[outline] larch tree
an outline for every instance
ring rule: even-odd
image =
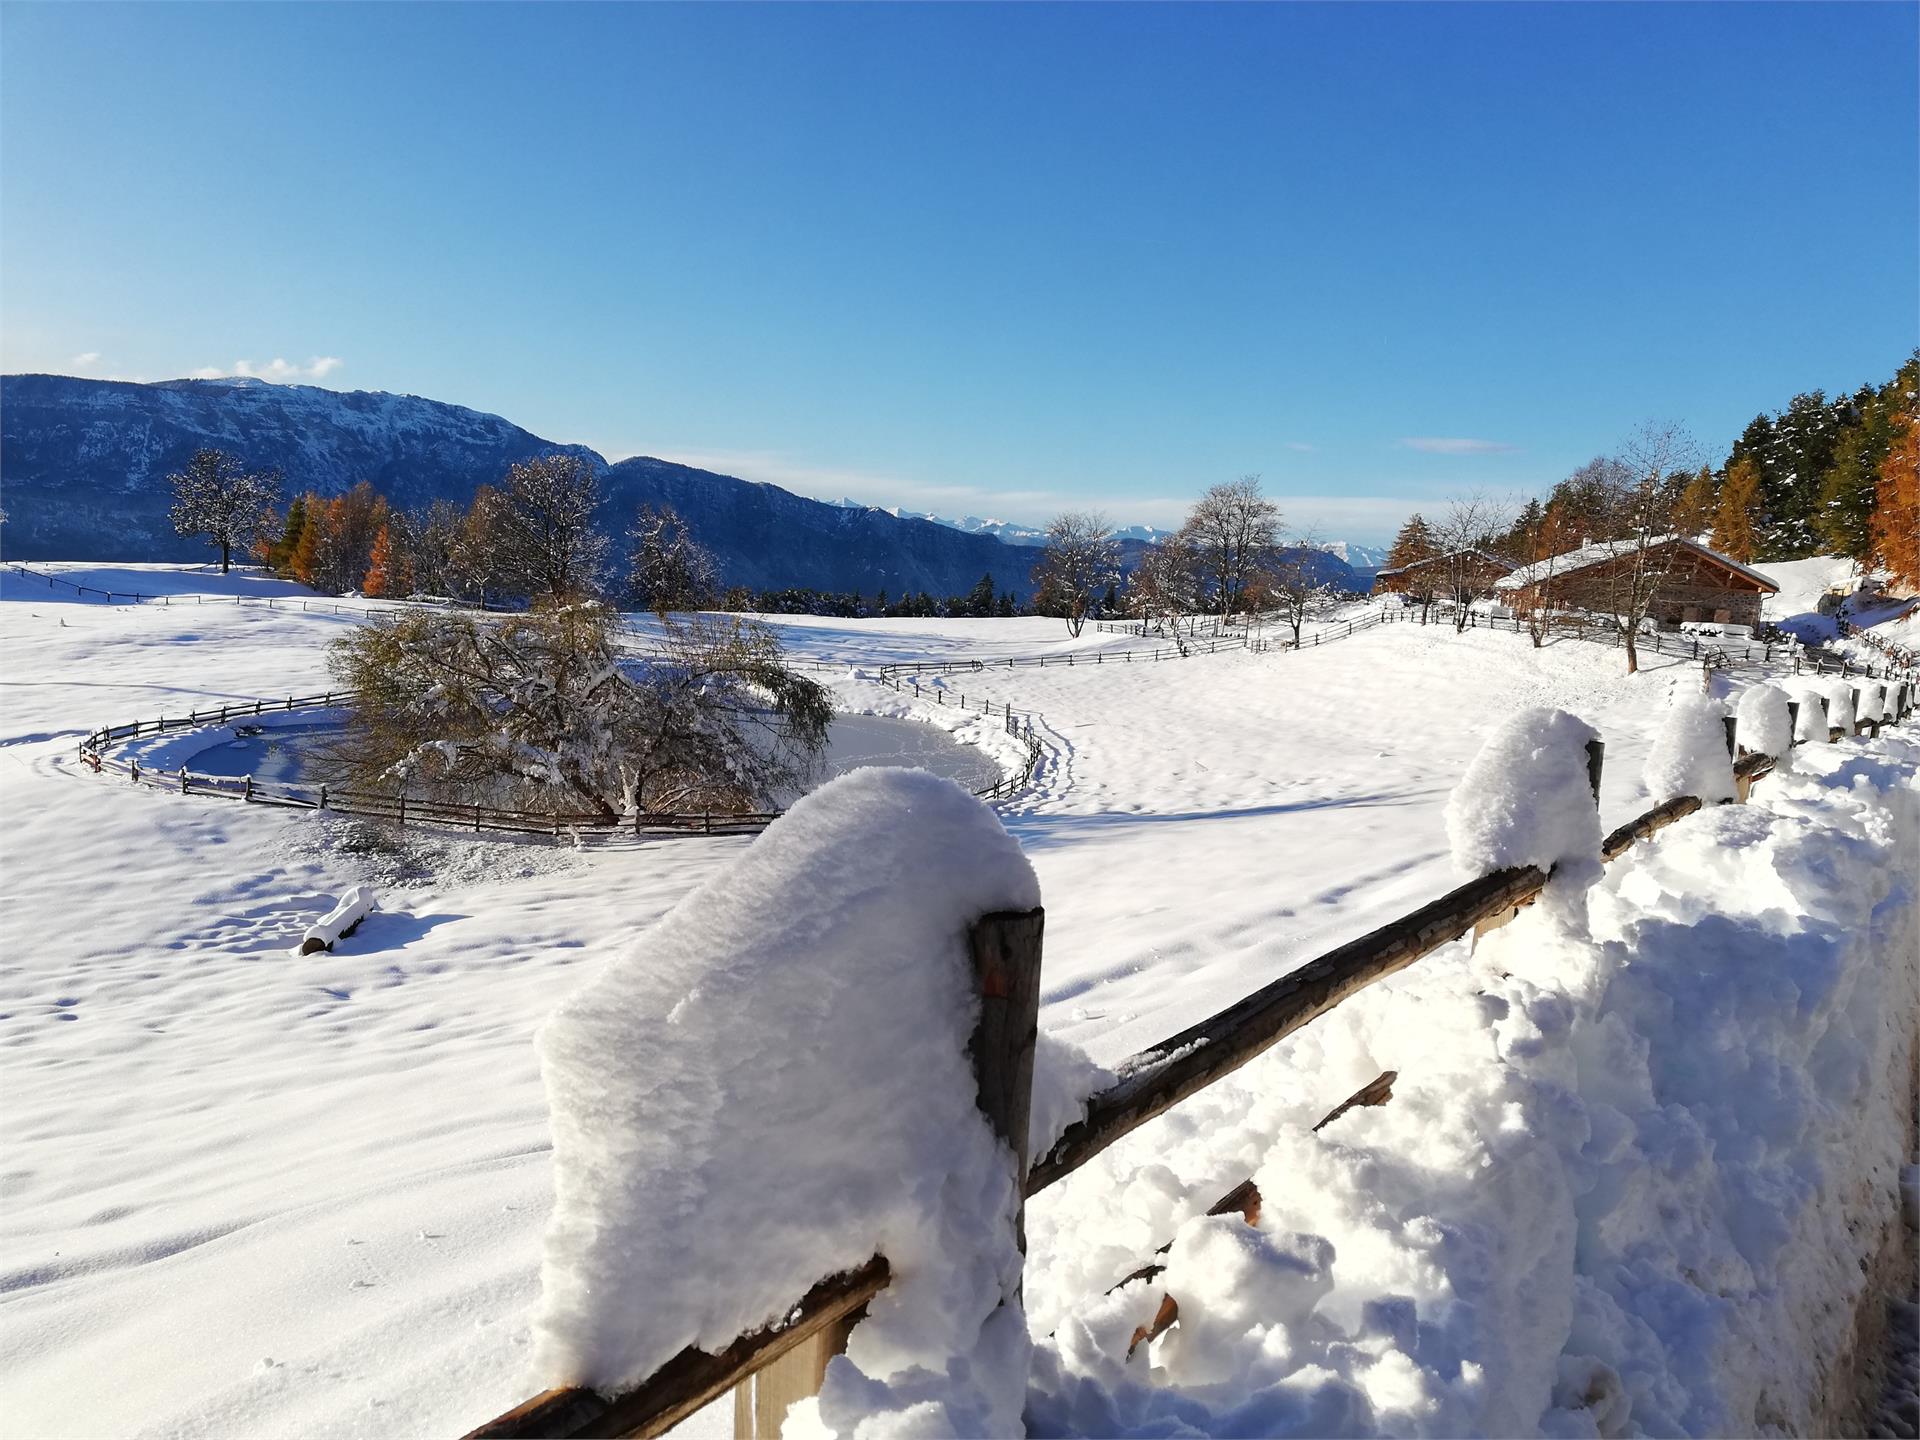
[[[1042,613],[1054,613],[1065,620],[1070,635],[1078,637],[1098,597],[1119,578],[1119,547],[1109,522],[1095,511],[1059,513],[1048,525],[1046,543],[1031,576],[1036,587],[1035,606]]]
[[[1910,590],[1920,590],[1920,414],[1911,398],[1905,408],[1895,413],[1891,445],[1880,466],[1875,508],[1871,524],[1872,559],[1887,570],[1895,583]]]
[[[1194,505],[1181,529],[1205,577],[1216,611],[1224,618],[1240,608],[1240,590],[1255,570],[1269,564],[1277,548],[1283,519],[1278,505],[1264,496],[1259,475],[1250,475],[1211,487]]]
[[[1718,507],[1718,487],[1711,468],[1704,465],[1687,481],[1674,507],[1674,525],[1677,533],[1696,540],[1707,534],[1714,528]]]
[[[1396,569],[1434,557],[1439,552],[1431,528],[1422,515],[1416,511],[1402,526],[1393,540],[1383,568]]]
[[[505,479],[504,500],[493,519],[499,563],[509,585],[530,598],[576,598],[597,592],[608,547],[607,537],[595,529],[594,518],[598,502],[598,477],[590,462],[578,454],[552,453],[514,464]]]
[[[270,523],[272,508],[279,498],[280,484],[278,473],[250,471],[239,458],[213,448],[203,448],[193,455],[183,470],[168,477],[173,496],[169,516],[175,532],[183,536],[203,538],[220,551],[222,575],[230,572],[231,554],[236,547],[247,553],[264,526]]]
[[[1742,456],[1729,463],[1719,496],[1712,529],[1711,548],[1739,562],[1750,563],[1757,558],[1766,525],[1761,502],[1761,477],[1757,463],[1749,456]]]

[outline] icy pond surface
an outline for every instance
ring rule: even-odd
[[[983,751],[958,741],[936,726],[902,718],[867,715],[837,715],[832,722],[818,784],[857,768],[872,766],[919,767],[978,791],[994,785],[1001,777],[1000,767]],[[239,777],[251,774],[261,784],[297,784],[308,778],[302,771],[311,749],[338,733],[344,721],[337,715],[298,720],[288,717],[257,728],[244,724],[211,733],[208,745],[184,758],[185,767],[196,774]]]

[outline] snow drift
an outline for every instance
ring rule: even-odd
[[[1851,1433],[1856,1318],[1877,1311],[1871,1262],[1895,1230],[1920,992],[1912,857],[1920,840],[1920,745],[1893,739],[1815,748],[1756,788],[1753,803],[1705,808],[1635,848],[1590,893],[1590,937],[1535,909],[1481,943],[1438,951],[1397,982],[1370,989],[1101,1157],[1030,1207],[1029,1297],[1053,1336],[1036,1350],[1030,1433],[1342,1435]],[[1382,1070],[1398,1071],[1391,1100],[1312,1129],[1334,1101]],[[1198,1216],[1210,1200],[1249,1175],[1264,1197],[1257,1223]],[[1129,1341],[1172,1296],[1179,1322],[1128,1356]],[[1172,1236],[1164,1272],[1106,1291]]]

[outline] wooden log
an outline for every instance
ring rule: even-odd
[[[1476,879],[1401,918],[1304,965],[1223,1010],[1132,1058],[1118,1083],[1091,1099],[1087,1112],[1027,1174],[1029,1197],[1069,1174],[1111,1144],[1214,1081],[1234,1071],[1359,990],[1469,932],[1479,922],[1537,896],[1548,880],[1546,872],[1532,866],[1507,868]]]

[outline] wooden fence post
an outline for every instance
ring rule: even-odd
[[[1596,738],[1586,743],[1588,777],[1591,791],[1595,805],[1599,805],[1604,764],[1605,742]]]
[[[1725,736],[1725,743],[1730,760],[1738,759],[1736,742],[1737,728],[1737,717],[1730,714],[1722,717]]]
[[[1787,705],[1789,715],[1790,729],[1789,749],[1797,746],[1799,742],[1797,737],[1798,723],[1798,717],[1801,701],[1789,699]]]
[[[1016,1196],[1023,1194],[1028,1163],[1027,1142],[1040,984],[1044,912],[1038,909],[1026,912],[995,912],[978,919],[967,936],[982,1011],[969,1046],[982,1114],[1012,1153]],[[829,1360],[844,1351],[848,1336],[865,1312],[864,1304],[734,1387],[734,1440],[777,1440],[791,1404],[818,1394]],[[1016,1239],[1025,1253],[1023,1205],[1014,1212]]]

